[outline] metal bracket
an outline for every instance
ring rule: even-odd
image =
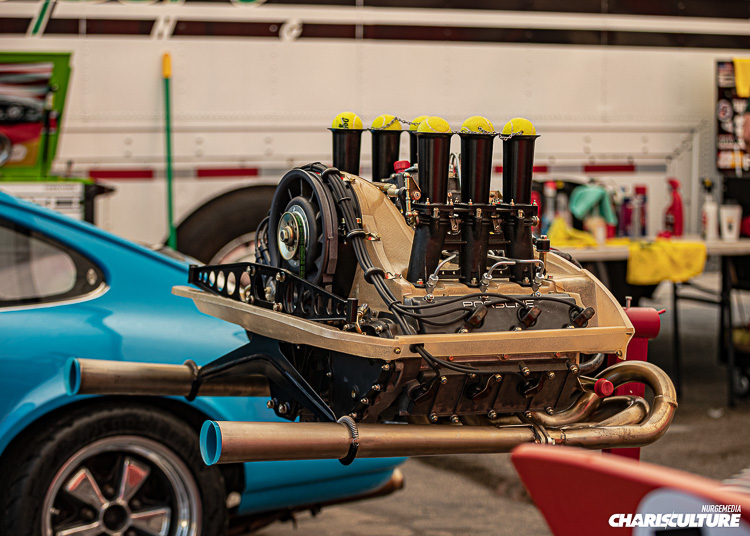
[[[556,443],[544,426],[539,423],[534,422],[531,424],[535,437],[535,442],[540,444],[549,445],[555,445]]]
[[[254,336],[256,340],[226,354],[201,368],[196,381],[199,384],[210,376],[229,373],[233,375],[261,375],[266,377],[273,388],[275,387],[310,411],[323,422],[336,422],[336,417],[332,410],[279,350],[277,341],[267,340],[268,344],[263,344],[265,338]],[[265,348],[269,353],[259,353],[258,350]],[[276,351],[272,350],[274,342],[276,346]],[[195,391],[199,391],[199,386]]]
[[[321,288],[285,269],[254,263],[237,263],[212,266],[190,266],[188,282],[208,292],[237,301],[289,314],[309,320],[327,322],[351,323],[356,319],[357,299],[344,299]]]

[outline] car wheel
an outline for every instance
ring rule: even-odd
[[[31,438],[27,437],[9,453],[11,457],[4,459],[5,495],[1,500],[5,527],[0,533],[21,536],[207,536],[225,534],[227,525],[226,492],[221,472],[204,464],[200,456],[198,435],[190,426],[162,410],[144,406],[79,408]]]
[[[182,252],[206,263],[213,264],[244,261],[254,262],[254,249],[255,232],[262,220],[266,217],[275,191],[275,187],[259,186],[232,191],[212,200],[189,216],[177,229],[177,249]]]

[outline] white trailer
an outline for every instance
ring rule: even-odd
[[[489,116],[498,130],[510,117],[528,117],[539,131],[535,164],[540,177],[596,177],[624,184],[647,183],[649,190],[649,233],[660,231],[669,175],[683,181],[688,231],[697,231],[700,176],[717,176],[715,145],[715,61],[741,55],[750,43],[749,8],[747,2],[651,2],[648,13],[634,11],[628,2],[568,2],[564,8],[555,4],[476,0],[461,2],[364,0],[294,1],[142,1],[6,0],[0,3],[1,48],[12,51],[72,51],[73,71],[61,143],[53,170],[61,174],[85,175],[116,188],[116,193],[98,200],[97,224],[133,240],[163,242],[167,232],[161,57],[167,51],[172,58],[176,222],[179,248],[206,261],[229,252],[233,238],[247,239],[266,210],[274,185],[288,168],[312,161],[331,162],[329,123],[339,111],[354,110],[367,124],[385,112],[408,120],[420,114],[441,115],[456,129],[467,116]],[[363,175],[368,176],[369,140],[366,134],[363,143]],[[401,152],[406,159],[409,145],[404,134]],[[495,154],[498,167],[503,161],[499,142]],[[515,4],[516,10],[499,8],[498,4]]]

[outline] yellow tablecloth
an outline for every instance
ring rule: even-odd
[[[628,255],[626,282],[635,285],[653,285],[665,280],[676,282],[684,282],[698,275],[703,272],[707,255],[705,244],[701,242],[673,241],[666,239],[658,239],[653,242],[630,242]]]
[[[626,282],[633,285],[654,285],[666,280],[677,282],[684,282],[703,272],[707,255],[705,243],[696,241],[673,240],[657,238],[655,241],[633,240],[629,238],[615,238],[607,241],[607,246],[628,248]],[[574,229],[566,225],[562,219],[556,218],[547,231],[552,247],[598,247],[597,242],[590,233]]]
[[[562,218],[557,217],[552,222],[548,230],[548,237],[553,247],[596,247],[598,244],[593,235],[589,232],[578,230],[568,226]]]

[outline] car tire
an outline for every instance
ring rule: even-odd
[[[223,262],[235,262],[248,259],[241,254],[237,254],[237,250],[254,241],[254,234],[261,221],[266,217],[276,188],[272,186],[259,186],[232,191],[212,200],[188,216],[177,229],[177,250],[205,263],[216,264]],[[250,261],[254,263],[254,256]]]
[[[129,406],[100,404],[95,407],[79,407],[31,436],[27,435],[6,454],[1,468],[4,494],[0,497],[0,533],[18,536],[55,536],[61,531],[79,528],[71,534],[99,534],[93,527],[98,524],[104,534],[178,536],[210,536],[227,534],[226,491],[222,474],[216,467],[206,466],[200,455],[198,434],[189,425],[163,410],[147,406]],[[90,533],[82,530],[88,525],[93,525]]]

